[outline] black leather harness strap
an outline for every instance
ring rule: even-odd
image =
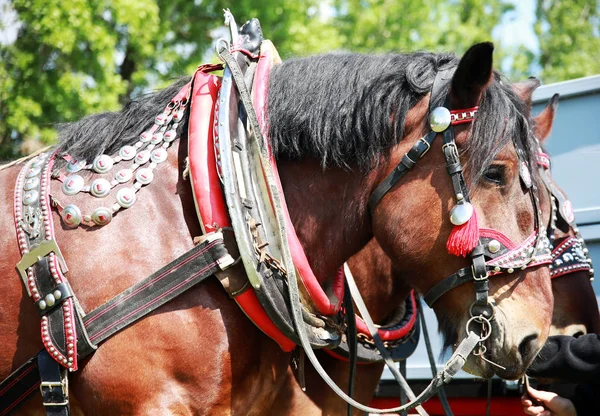
[[[123,292],[85,316],[83,320],[89,337],[95,344],[99,344],[125,327],[130,325],[209,277],[231,265],[233,260],[226,249],[221,232],[205,235],[202,242],[186,253],[143,280]],[[24,364],[0,384],[0,416],[5,416],[40,385],[40,374],[43,382],[41,386],[43,398],[49,400],[50,405],[46,406],[49,415],[66,415],[69,413],[50,413],[62,407],[55,405],[64,399],[59,393],[63,386],[54,383],[65,383],[65,399],[66,397],[66,381],[61,377],[58,364],[43,349],[38,355]],[[90,354],[90,350],[82,348],[79,350],[79,360]],[[39,366],[39,374],[34,370]]]
[[[66,416],[70,415],[70,411],[68,393],[68,385],[67,370],[61,370],[60,365],[50,356],[45,349],[38,354],[37,358],[39,370],[39,376],[41,381],[40,386],[40,391],[42,395],[42,400],[45,407],[47,416]]]

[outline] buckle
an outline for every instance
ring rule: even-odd
[[[39,387],[43,402],[43,406],[65,406],[69,404],[68,391],[68,376],[61,374],[61,381],[51,381],[41,382]],[[65,401],[57,403],[53,402],[45,402],[44,388],[47,388],[51,390],[55,387],[61,387],[64,397],[65,397]]]
[[[487,267],[485,269],[485,275],[479,276],[476,275],[474,265],[471,265],[471,267],[473,278],[476,281],[483,281],[488,279],[489,275],[489,273]]]
[[[423,137],[419,138],[418,142],[421,142],[427,146],[426,150],[424,151],[420,154],[420,158],[421,158],[430,150],[431,146],[429,142]]]
[[[454,141],[450,141],[452,142],[446,143],[442,146],[442,151],[446,156],[445,148],[449,148],[452,154],[450,155],[455,159],[451,162],[453,163],[457,163],[460,159],[459,160],[459,155],[457,147]]]
[[[28,294],[31,298],[31,292],[28,283],[27,269],[34,265],[51,253],[54,253],[58,258],[60,265],[62,271],[66,273],[68,269],[61,252],[55,240],[44,240],[38,244],[31,246],[29,252],[24,254],[16,267],[26,288]]]

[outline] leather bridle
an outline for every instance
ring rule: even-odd
[[[467,324],[467,333],[471,324],[475,322],[481,324],[483,333],[479,351],[483,349],[483,341],[490,336],[492,326],[490,322],[494,315],[494,307],[489,300],[489,277],[550,263],[550,243],[545,232],[542,228],[541,210],[535,187],[530,178],[527,163],[523,158],[522,147],[517,141],[513,141],[519,158],[521,180],[530,195],[535,213],[534,220],[534,233],[521,245],[512,249],[506,247],[502,240],[510,240],[497,230],[489,230],[492,236],[502,236],[501,241],[494,240],[495,247],[501,248],[492,252],[485,243],[492,238],[480,236],[478,243],[469,255],[471,265],[459,270],[436,284],[424,295],[425,302],[431,307],[441,297],[453,289],[471,281],[475,288],[475,300],[469,308],[470,318]],[[430,119],[431,131],[417,141],[410,151],[403,156],[399,164],[382,182],[374,191],[369,200],[368,205],[372,218],[377,206],[388,192],[393,188],[428,151],[436,137],[441,134],[444,142],[442,148],[448,173],[450,177],[457,206],[461,204],[470,204],[469,193],[464,176],[455,139],[453,125],[472,121],[477,108],[449,111],[448,83],[455,70],[455,66],[438,72],[432,88],[430,103]],[[452,117],[453,114],[467,114],[467,117]],[[443,101],[443,106],[434,107]]]

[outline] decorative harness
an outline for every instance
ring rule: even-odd
[[[151,129],[141,135],[138,143],[122,148],[116,157],[100,156],[91,165],[68,159],[67,175],[56,173],[54,178],[62,181],[63,193],[88,192],[98,198],[106,196],[112,188],[132,181],[133,185],[121,188],[112,207],[100,207],[85,215],[74,205],[63,206],[56,199],[49,203],[48,188],[54,155],[44,154],[30,161],[20,174],[15,195],[16,225],[23,256],[18,269],[42,316],[42,336],[45,348],[39,355],[22,366],[0,385],[0,401],[7,412],[39,385],[48,414],[68,415],[67,381],[58,364],[73,371],[77,366],[77,359],[92,353],[100,342],[211,275],[232,267],[235,263],[228,253],[220,227],[202,223],[206,233],[195,248],[87,315],[81,309],[64,276],[67,270],[53,235],[51,208],[55,206],[68,226],[97,226],[107,224],[115,213],[133,206],[137,191],[152,181],[154,168],[166,159],[166,149],[176,139],[177,126],[189,101],[192,86],[187,85],[157,118]],[[235,233],[241,253],[247,241],[253,241],[241,258],[248,272],[248,278],[261,302],[280,296],[288,306],[283,314],[266,301],[264,310],[250,317],[255,321],[268,315],[278,328],[264,330],[287,350],[289,338],[301,345],[318,372],[337,394],[353,406],[364,411],[378,413],[401,411],[415,407],[424,414],[418,406],[434,394],[460,370],[473,350],[479,345],[478,355],[485,353],[483,342],[491,335],[493,307],[488,301],[488,276],[549,263],[549,249],[545,233],[540,232],[541,215],[524,162],[521,177],[531,195],[535,212],[535,233],[517,248],[498,231],[483,229],[474,249],[469,250],[472,266],[459,271],[435,286],[426,296],[430,304],[452,288],[471,280],[476,286],[476,297],[467,326],[468,337],[460,344],[442,371],[438,373],[426,390],[416,398],[394,365],[383,339],[386,333],[375,328],[350,273],[346,273],[345,308],[348,328],[355,326],[351,294],[364,320],[359,331],[372,335],[368,343],[377,347],[380,354],[412,402],[394,409],[374,409],[356,402],[337,387],[324,371],[314,355],[313,347],[337,347],[341,340],[332,330],[337,324],[321,314],[312,315],[303,308],[296,272],[299,262],[288,249],[289,225],[283,212],[285,204],[281,190],[269,180],[277,182],[276,165],[272,164],[267,142],[262,135],[260,114],[256,114],[241,65],[260,58],[257,49],[262,42],[247,31],[259,22],[241,27],[239,39],[235,23],[230,16],[233,46],[220,42],[216,47],[226,65],[221,87],[216,83],[219,93],[214,103],[215,170],[225,185],[227,209],[239,212],[242,216],[231,215],[233,222],[245,217],[253,205],[249,198],[238,203],[229,198],[233,178],[222,174],[225,169],[236,170],[243,159],[236,158],[224,144],[237,141],[223,125],[238,125],[238,119],[245,119],[251,128],[247,139],[239,129],[238,146],[245,142],[254,147],[269,184],[269,200],[273,205],[280,239],[285,239],[279,261],[264,250],[260,235],[251,221],[240,223],[237,227],[250,225],[245,242]],[[453,72],[454,68],[438,72],[431,94],[431,132],[421,138],[371,196],[369,206],[372,216],[376,206],[390,189],[424,156],[439,133],[444,137],[443,151],[457,202],[451,213],[451,220],[457,227],[467,223],[474,215],[462,171],[452,126],[472,121],[478,108],[450,111],[446,107],[433,107],[434,103],[448,102],[443,92]],[[106,174],[115,163],[132,161],[130,167],[118,171],[113,181],[98,180],[86,186],[77,171],[85,168]],[[402,340],[412,335],[415,322],[416,301],[412,294],[408,301],[410,328],[401,323]],[[337,313],[342,305],[321,298],[321,312]],[[355,361],[358,346],[350,339],[343,353]],[[288,282],[287,289],[266,289],[266,280]],[[237,114],[238,100],[232,94],[236,89],[246,114]],[[197,73],[208,73],[220,66],[201,66]],[[472,322],[481,325],[480,336],[469,329]],[[344,292],[343,287],[337,286],[337,299]],[[249,305],[256,301],[256,297],[243,300]],[[267,268],[254,270],[255,265],[265,264]],[[326,326],[319,332],[320,319]],[[299,276],[311,273],[306,268]],[[241,295],[235,299],[242,306]],[[32,370],[39,366],[39,376]]]

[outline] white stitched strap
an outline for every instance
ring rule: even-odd
[[[350,269],[347,263],[344,263],[344,269],[345,275],[352,298],[358,309],[372,337],[375,341],[377,347],[385,363],[392,373],[398,383],[406,394],[409,400],[415,400],[416,396],[401,373],[399,371],[386,348],[383,344],[371,316],[370,315],[354,279]],[[420,406],[418,406],[414,409],[421,415],[424,416],[429,414]]]

